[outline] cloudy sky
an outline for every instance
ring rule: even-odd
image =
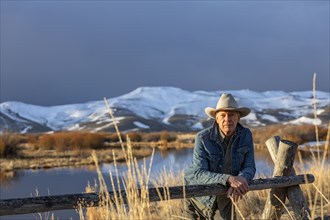
[[[101,100],[105,97],[111,98],[127,93],[141,86],[173,86],[191,91],[200,90],[212,91],[249,89],[259,91],[276,90],[293,91],[312,90],[313,73],[317,72],[317,89],[329,92],[329,1],[205,1],[86,1],[17,1],[1,0],[1,101],[22,101],[28,103],[47,106]]]

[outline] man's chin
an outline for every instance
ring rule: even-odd
[[[233,127],[229,126],[231,127],[228,126],[223,128],[225,129],[224,130],[228,132],[233,130]]]
[[[232,131],[230,130],[226,130],[222,132],[226,135],[226,136],[232,133]]]

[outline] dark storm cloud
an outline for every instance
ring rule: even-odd
[[[122,1],[45,1],[1,1],[1,101],[14,100],[37,104],[48,105],[83,102],[121,95],[141,86],[174,86],[189,90],[212,90],[249,89],[261,91],[268,90],[283,90],[288,91],[311,90],[313,72],[317,72],[317,86],[319,90],[329,91],[329,2],[325,1],[278,1],[265,2],[259,1],[182,1],[176,2]]]

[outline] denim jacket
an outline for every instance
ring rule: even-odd
[[[185,181],[187,185],[204,184],[213,184],[218,183],[225,186],[230,175],[222,173],[222,169],[224,158],[224,153],[220,143],[220,139],[218,131],[218,124],[215,122],[213,126],[200,131],[196,136],[192,163],[185,171]],[[249,182],[253,179],[256,170],[255,165],[253,140],[251,131],[238,123],[236,129],[236,135],[231,148],[231,175],[236,176],[242,176]],[[216,200],[216,195],[211,195],[209,196],[197,197],[195,199],[204,204],[207,208],[212,209],[213,205]]]

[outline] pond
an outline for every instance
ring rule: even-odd
[[[42,196],[51,195],[72,194],[85,192],[85,189],[89,182],[93,187],[95,182],[98,178],[95,169],[92,165],[91,167],[67,168],[56,168],[45,170],[25,170],[16,172],[13,178],[5,182],[1,182],[0,194],[2,199],[20,198],[33,197],[37,195]],[[151,177],[159,176],[160,172],[164,170],[169,171],[176,172],[180,171],[190,164],[192,159],[193,149],[179,149],[181,150],[156,151],[153,160],[151,172]],[[257,177],[261,174],[267,176],[271,176],[273,169],[273,164],[267,151],[265,150],[258,150],[256,153],[256,157]],[[54,213],[55,219],[79,219],[79,217],[75,210],[66,210],[64,211],[55,211]],[[0,217],[0,219],[17,220],[22,219],[41,219],[37,214],[29,214],[27,215],[5,216]],[[114,172],[114,164],[103,164],[100,168],[107,183],[110,184],[109,172],[110,168]],[[126,164],[117,164],[118,174],[122,175],[126,169]],[[150,161],[150,157],[145,160],[148,168]],[[144,164],[143,160],[138,160],[139,166]],[[42,219],[47,219],[46,213],[42,213],[43,217]]]

